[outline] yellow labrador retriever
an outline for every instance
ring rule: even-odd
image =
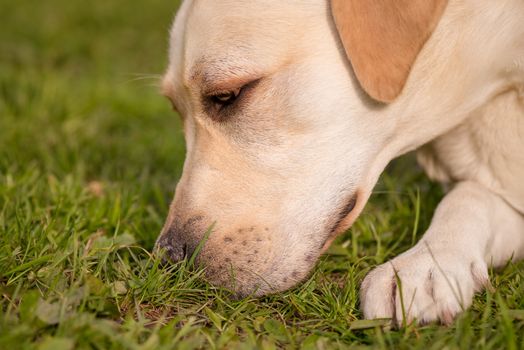
[[[216,223],[198,258],[211,282],[231,288],[241,295],[261,295],[290,288],[306,277],[319,256],[337,234],[347,229],[361,212],[381,172],[392,158],[419,148],[420,162],[431,178],[456,184],[437,208],[430,228],[415,247],[369,273],[361,287],[361,307],[366,318],[389,317],[402,322],[401,299],[406,300],[406,320],[450,322],[457,313],[471,304],[474,293],[488,285],[488,265],[497,266],[524,257],[524,5],[523,0],[284,0],[185,0],[177,15],[171,34],[169,64],[162,89],[183,118],[188,157],[168,217],[157,244],[175,262],[191,254],[211,224]],[[402,297],[397,289],[396,273],[402,281]]]

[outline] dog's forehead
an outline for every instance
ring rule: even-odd
[[[263,71],[284,60],[286,56],[293,52],[293,47],[302,33],[295,28],[302,28],[311,18],[312,13],[318,15],[318,0],[302,1],[289,1],[283,2],[274,0],[256,1],[238,1],[194,0],[184,2],[178,13],[172,29],[170,41],[170,62],[168,82],[175,80],[184,85],[198,77],[225,75],[233,73],[256,75],[255,71]]]

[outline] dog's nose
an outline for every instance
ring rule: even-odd
[[[162,234],[157,241],[155,247],[155,252],[162,254],[161,256],[164,263],[171,262],[175,263],[180,261],[192,255],[193,251],[189,248],[188,244],[180,240],[177,240],[176,237],[170,234]]]
[[[195,237],[195,229],[194,225],[198,220],[193,219],[182,224],[177,220],[163,230],[156,242],[155,247],[155,252],[162,254],[162,258],[163,262],[170,262],[175,263],[192,256],[199,242],[198,237]]]

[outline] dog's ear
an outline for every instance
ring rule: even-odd
[[[340,38],[357,77],[363,89],[373,98],[382,102],[391,102],[401,93],[409,74],[411,68],[418,54],[436,26],[447,4],[447,0],[331,0],[331,10]]]

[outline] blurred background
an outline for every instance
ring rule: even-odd
[[[59,183],[68,178],[74,185],[110,188],[116,183],[123,195],[141,196],[154,210],[167,207],[166,199],[172,194],[183,163],[184,144],[178,118],[159,92],[158,83],[167,61],[168,31],[179,2],[175,0],[126,1],[116,0],[83,2],[76,0],[15,1],[0,0],[0,174],[10,176],[12,181],[29,186],[31,181],[39,181],[41,176],[59,179]],[[150,247],[156,232],[139,237]],[[157,218],[153,227],[156,231],[163,219]]]

